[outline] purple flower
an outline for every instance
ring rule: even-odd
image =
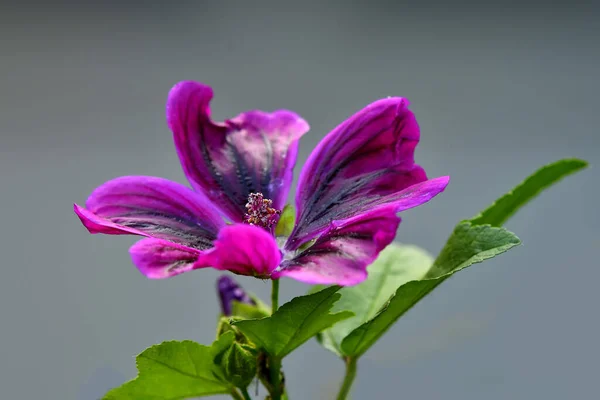
[[[222,312],[224,315],[229,316],[232,314],[232,306],[234,301],[251,305],[257,305],[252,299],[241,287],[235,280],[223,274],[217,281],[217,289],[220,300]]]
[[[198,268],[211,267],[239,274],[274,279],[285,276],[309,283],[352,285],[363,281],[367,275],[366,268],[394,238],[400,219],[396,213],[425,203],[445,189],[450,178],[442,177],[428,180],[424,170],[414,163],[414,150],[420,138],[419,127],[406,99],[396,97],[379,100],[359,111],[330,132],[312,152],[301,172],[296,192],[296,225],[288,238],[274,237],[274,228],[289,192],[300,137],[310,128],[303,119],[292,111],[281,110],[270,113],[250,111],[222,123],[212,122],[208,106],[214,94],[210,86],[185,80],[171,90],[167,103],[167,119],[183,169],[193,189],[161,178],[138,176],[116,178],[98,187],[87,200],[85,208],[75,205],[75,211],[90,233],[142,235],[146,237],[133,246],[130,251],[134,264],[149,278],[165,278]]]

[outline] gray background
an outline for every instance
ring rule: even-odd
[[[598,122],[599,13],[592,3],[544,6],[528,3],[476,6],[447,2],[348,1],[312,2],[211,2],[110,1],[95,5],[56,3],[2,5],[0,11],[0,185],[0,251],[3,257],[0,284],[0,397],[4,399],[94,399],[136,374],[132,355],[161,340],[191,338],[208,344],[213,338],[217,307],[213,271],[195,272],[164,281],[145,280],[130,263],[127,250],[135,238],[88,235],[72,212],[72,202],[84,202],[92,188],[118,175],[149,174],[185,182],[164,118],[164,105],[168,89],[180,79],[197,79],[215,87],[213,115],[218,121],[250,108],[291,108],[305,117],[313,127],[302,143],[299,166],[319,139],[344,118],[373,100],[393,94],[408,97],[423,129],[417,158],[431,176],[452,175],[448,191],[427,205],[404,213],[398,239],[438,252],[456,221],[474,214],[542,164],[567,156],[582,157],[597,165],[600,161]],[[448,399],[582,399],[598,397],[598,248],[598,179],[593,167],[552,188],[507,225],[521,237],[525,245],[497,259],[459,274],[418,305],[361,361],[353,398]],[[292,399],[331,399],[342,376],[342,363],[312,342],[284,361]],[[287,279],[282,284],[284,300],[304,292],[308,286]],[[266,297],[269,284],[247,278],[243,285]]]

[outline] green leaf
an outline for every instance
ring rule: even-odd
[[[356,356],[363,354],[401,316],[446,279],[456,272],[471,265],[493,257],[519,244],[519,239],[512,233],[499,227],[504,223],[522,207],[534,198],[542,191],[566,176],[586,167],[587,162],[576,159],[564,159],[543,167],[530,176],[526,180],[471,220],[459,223],[424,279],[409,282],[399,287],[394,296],[378,315],[353,331],[342,342],[342,354]]]
[[[313,294],[297,297],[280,307],[272,316],[257,320],[248,320],[233,322],[235,326],[260,348],[264,349],[269,355],[281,359],[318,333],[340,321],[352,316],[352,312],[329,313],[333,305],[340,298],[340,294],[336,293],[340,287],[331,287]]]
[[[565,177],[578,171],[586,167],[588,163],[582,160],[576,159],[563,159],[545,166],[541,168],[527,178],[512,190],[497,200],[489,207],[473,218],[471,222],[476,225],[483,224],[489,224],[493,226],[501,226],[522,207],[534,198],[542,191]]]
[[[265,317],[271,315],[271,307],[266,305],[259,297],[250,292],[247,292],[248,296],[253,300],[255,304],[251,304],[243,303],[236,301],[232,301],[232,316],[241,318],[242,319],[256,319]]]
[[[269,312],[263,308],[253,305],[236,301],[232,301],[232,315],[244,319],[256,319],[265,317],[270,315],[270,312]]]
[[[222,335],[210,348],[192,341],[169,341],[149,347],[136,357],[138,376],[134,379],[117,388],[111,390],[105,395],[104,400],[138,400],[142,399],[155,400],[175,400],[230,393],[233,385],[223,380],[221,370],[214,362],[215,355],[230,347],[233,341],[233,332]]]
[[[284,208],[281,214],[275,229],[275,236],[289,236],[294,228],[295,222],[295,208],[291,205],[287,204]]]
[[[427,278],[437,278],[447,274],[452,273],[465,268],[475,263],[479,263],[500,254],[521,243],[519,239],[511,232],[503,228],[495,227],[488,225],[475,225],[468,221],[465,221],[458,224],[451,235],[430,269],[425,276]]]
[[[363,354],[405,313],[442,282],[456,272],[473,264],[478,263],[502,253],[520,244],[520,240],[512,233],[504,229],[487,225],[473,225],[467,221],[458,225],[432,268],[436,273],[433,279],[416,280],[406,283],[398,288],[391,299],[375,317],[351,332],[342,342],[341,348],[343,355],[357,357]]]
[[[224,353],[233,343],[237,339],[234,331],[230,331],[222,334],[217,338],[215,342],[210,346],[210,350],[213,360],[219,355]]]
[[[349,310],[353,312],[354,316],[338,323],[322,332],[318,337],[319,341],[324,347],[341,356],[341,342],[351,331],[373,318],[389,300],[399,286],[409,281],[423,278],[433,263],[433,257],[424,250],[416,246],[401,244],[391,244],[381,252],[378,258],[368,269],[369,274],[367,280],[356,286],[342,288],[339,292],[341,296],[340,300],[333,306],[333,311]]]

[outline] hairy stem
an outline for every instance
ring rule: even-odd
[[[337,400],[345,400],[350,392],[351,387],[356,376],[357,368],[357,359],[352,357],[345,358],[346,367],[346,371],[344,379],[337,397]]]

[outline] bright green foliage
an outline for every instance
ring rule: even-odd
[[[488,225],[475,225],[465,220],[457,225],[430,270],[426,273],[426,278],[437,278],[452,273],[500,254],[519,244],[520,240],[512,233],[505,229]]]
[[[340,347],[343,339],[353,330],[374,317],[389,300],[399,286],[409,281],[422,278],[429,269],[433,263],[433,257],[424,250],[412,245],[392,244],[382,251],[377,259],[368,269],[369,275],[367,280],[356,286],[340,288],[341,299],[333,306],[333,311],[348,310],[354,312],[354,316],[338,323],[321,333],[318,337],[323,346],[339,355],[343,355]]]
[[[342,342],[341,348],[344,355],[356,357],[362,355],[405,313],[442,282],[454,273],[473,264],[495,256],[521,243],[519,239],[513,234],[503,228],[487,226],[474,226],[467,222],[458,225],[432,268],[437,272],[434,279],[417,280],[406,283],[398,288],[391,299],[376,316],[350,333]]]
[[[270,355],[280,359],[320,332],[338,322],[354,315],[348,311],[331,314],[330,311],[333,305],[341,296],[337,292],[340,287],[331,287],[319,292],[295,298],[278,309],[272,316],[256,320],[237,321],[233,324],[243,333],[259,348],[263,349]]]
[[[265,317],[270,315],[270,311],[262,307],[258,307],[250,304],[233,301],[232,304],[232,315],[244,319],[256,319]]]
[[[588,163],[582,160],[576,159],[563,159],[540,168],[512,190],[497,200],[489,207],[471,220],[472,224],[489,224],[493,226],[501,226],[519,209],[535,197],[541,192],[559,181],[563,178],[586,167]]]
[[[209,347],[188,340],[184,341],[169,341],[149,347],[136,357],[138,376],[133,380],[128,382],[121,386],[110,391],[103,399],[108,400],[139,400],[143,399],[154,400],[175,400],[229,393],[233,390],[233,386],[223,378],[222,369],[214,363],[215,355],[232,345],[234,335],[230,333],[223,335]]]

